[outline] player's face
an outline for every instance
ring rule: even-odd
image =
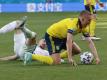
[[[46,43],[44,39],[40,40],[38,45],[42,48],[44,49],[46,47]]]
[[[84,25],[88,26],[86,25],[90,24],[91,20],[91,19],[92,18],[86,18],[84,21]]]
[[[83,27],[85,27],[90,24],[91,20],[91,16],[86,17],[88,18],[84,17],[83,18],[82,23]]]

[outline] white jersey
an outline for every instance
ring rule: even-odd
[[[41,48],[42,47],[37,46],[34,51],[33,53],[36,54],[44,55],[45,56],[49,56],[49,52],[48,51]]]
[[[24,54],[27,52],[29,52],[33,54],[38,54],[46,56],[49,56],[49,52],[48,51],[43,49],[38,46],[37,45],[37,44],[30,46],[26,45],[25,42],[26,41],[24,33],[19,33],[21,34],[14,34],[14,53],[21,59],[23,59]]]

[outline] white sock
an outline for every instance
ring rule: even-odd
[[[11,22],[4,26],[0,29],[0,34],[2,34],[13,31],[13,30],[19,26],[17,26],[18,22],[16,21],[12,21],[14,22]]]
[[[35,38],[36,37],[36,33],[32,31],[25,27],[21,30],[24,32],[26,38]]]

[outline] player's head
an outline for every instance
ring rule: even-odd
[[[90,25],[92,15],[91,14],[89,11],[82,11],[79,16],[79,19],[81,23],[82,28],[83,27],[86,27],[89,23]]]
[[[43,50],[46,46],[46,42],[45,39],[41,39],[38,44],[38,46],[40,46]]]

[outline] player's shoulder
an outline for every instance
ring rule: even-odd
[[[66,18],[64,19],[62,20],[64,21],[78,21],[78,18]]]
[[[77,24],[78,20],[78,18],[71,18],[72,23]]]
[[[72,18],[72,20],[78,21],[78,18]]]

